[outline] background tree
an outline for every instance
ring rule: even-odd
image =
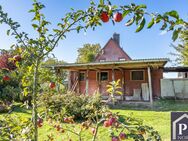
[[[77,63],[84,63],[93,62],[96,56],[99,52],[101,48],[100,44],[91,44],[87,43],[89,44],[84,44],[83,47],[78,49],[77,52],[78,52]]]
[[[21,88],[20,83],[21,79],[20,75],[17,70],[15,56],[14,50],[10,49],[11,50],[0,50],[0,100],[6,101],[10,103],[13,101],[20,102],[23,100],[23,96],[21,93]]]
[[[44,62],[43,60],[42,66],[44,67],[42,67],[40,72],[43,73],[40,75],[44,77],[40,77],[43,79],[38,81],[41,81],[41,84],[46,84],[42,86],[46,86],[48,87],[43,87],[43,90],[47,90],[48,91],[49,87],[48,89],[49,82],[53,82],[57,84],[57,90],[62,93],[66,91],[67,86],[66,81],[67,76],[67,72],[61,69],[57,69],[55,70],[51,68],[54,65],[61,65],[66,63],[65,61],[61,60],[59,60],[54,57],[55,58],[47,58]]]
[[[6,69],[12,71],[10,70],[15,70],[16,68],[16,66],[14,62],[12,62],[14,61],[10,59],[13,57],[13,53],[10,49],[9,51],[7,50],[0,50],[0,61],[1,59],[0,64],[0,69],[3,70],[1,69]]]
[[[177,45],[172,45],[173,47],[176,51],[176,53],[170,53],[176,57],[175,62],[178,64],[180,64],[184,66],[188,66],[188,27],[187,27],[185,28],[181,31],[179,38],[180,39],[180,43],[176,46]]]

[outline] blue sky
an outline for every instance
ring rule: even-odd
[[[55,56],[60,60],[64,60],[68,62],[75,62],[77,55],[77,49],[86,43],[100,43],[102,47],[105,45],[114,32],[119,33],[121,37],[121,45],[126,52],[134,59],[143,58],[151,58],[166,57],[170,58],[172,57],[168,54],[174,50],[169,46],[172,42],[171,37],[171,33],[160,35],[161,31],[159,30],[160,26],[156,24],[153,28],[144,30],[139,33],[135,33],[136,26],[126,27],[124,25],[127,20],[125,17],[124,21],[113,26],[111,22],[105,24],[104,23],[102,27],[98,27],[95,31],[90,30],[89,29],[85,35],[82,31],[80,34],[72,33],[68,34],[67,39],[60,42],[57,47],[54,51]],[[156,12],[163,13],[167,11],[173,10],[177,10],[182,18],[187,20],[188,16],[188,10],[187,8],[188,4],[188,0],[138,0],[112,0],[112,4],[122,5],[129,4],[133,2],[137,4],[147,4],[147,12]],[[35,34],[32,29],[31,24],[32,14],[28,13],[28,11],[32,6],[32,0],[0,0],[0,4],[3,7],[4,11],[8,12],[10,17],[17,21],[22,25],[22,29],[30,34],[30,36],[34,36]],[[45,7],[44,12],[48,20],[52,22],[54,28],[56,24],[65,14],[65,13],[69,12],[71,7],[78,9],[86,9],[89,5],[89,0],[41,0],[41,2],[45,4],[46,8]],[[6,25],[0,25],[0,48],[8,49],[15,40],[10,37],[6,36]]]

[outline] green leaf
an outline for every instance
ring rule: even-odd
[[[152,19],[148,24],[147,28],[151,28],[154,24],[154,18],[152,18]]]
[[[146,21],[145,18],[143,18],[140,24],[136,30],[136,32],[140,32],[144,27]]]
[[[147,8],[147,6],[143,4],[142,4],[140,5],[139,5],[135,7],[135,11],[140,9],[143,8]]]
[[[135,18],[134,17],[128,21],[125,25],[128,26],[132,25],[134,22]]]
[[[55,29],[53,29],[54,32],[59,33],[60,31],[61,30]]]
[[[34,11],[36,10],[32,9],[28,11],[29,13],[36,12]]]
[[[139,22],[143,17],[143,15],[137,14],[135,20],[136,20],[136,24],[137,26]]]
[[[160,15],[158,15],[155,21],[157,23],[159,23],[163,17]]]
[[[167,26],[167,23],[165,22],[160,29],[161,30],[165,30]]]
[[[9,37],[10,33],[10,30],[7,30],[7,34]]]
[[[131,12],[129,10],[125,10],[122,15],[123,17],[123,18]]]
[[[185,24],[184,23],[183,19],[178,19],[176,22],[177,25],[181,24]]]
[[[34,24],[32,24],[32,25],[34,29],[38,28],[38,25]]]
[[[179,33],[181,32],[181,28],[177,28],[179,29],[174,30],[172,38],[173,42],[174,41],[179,37]]]
[[[104,5],[104,0],[100,0],[100,4],[103,5]]]
[[[177,11],[173,10],[167,13],[168,15],[177,19],[179,19],[179,15]]]

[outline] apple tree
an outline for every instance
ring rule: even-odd
[[[37,32],[38,37],[31,37],[25,32],[20,32],[20,24],[14,21],[8,17],[8,14],[3,11],[1,6],[0,9],[0,23],[3,23],[9,25],[9,29],[7,30],[7,34],[15,37],[17,42],[13,45],[17,48],[18,47],[23,49],[22,56],[29,59],[24,60],[25,62],[31,64],[27,66],[27,73],[24,73],[25,77],[23,78],[22,83],[27,86],[33,86],[28,90],[32,92],[33,106],[33,121],[35,130],[34,135],[34,140],[37,141],[38,139],[38,132],[37,121],[38,117],[37,102],[37,96],[39,92],[40,87],[39,80],[41,75],[40,70],[42,61],[49,55],[58,44],[59,41],[65,39],[67,33],[75,31],[79,33],[82,30],[86,30],[89,28],[95,30],[97,26],[102,26],[106,22],[111,21],[114,25],[116,22],[120,22],[126,17],[130,19],[124,23],[126,26],[130,26],[135,23],[138,27],[137,26],[136,32],[141,31],[144,27],[146,23],[146,16],[149,16],[150,20],[147,24],[147,28],[151,28],[154,24],[158,23],[162,23],[161,30],[173,31],[173,35],[172,39],[175,40],[178,38],[178,35],[185,25],[188,25],[188,23],[181,19],[176,11],[172,11],[161,14],[150,13],[146,12],[146,5],[137,5],[133,3],[129,5],[116,6],[111,3],[110,0],[102,0],[97,4],[91,0],[90,5],[86,10],[76,10],[72,9],[71,12],[67,13],[61,20],[57,25],[57,28],[50,30],[48,25],[52,24],[46,20],[45,16],[42,12],[42,10],[45,6],[41,3],[36,0],[34,0],[33,4],[33,8],[29,12],[33,14],[32,25],[33,29]]]

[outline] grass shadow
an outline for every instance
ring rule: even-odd
[[[31,114],[31,110],[29,110],[23,107],[22,107],[17,106],[13,107],[12,113],[20,113]]]
[[[167,100],[156,100],[152,106],[148,103],[145,104],[133,103],[118,104],[114,106],[109,106],[110,109],[117,110],[125,110],[146,111],[164,112],[179,111],[188,111],[188,101],[183,101]]]

